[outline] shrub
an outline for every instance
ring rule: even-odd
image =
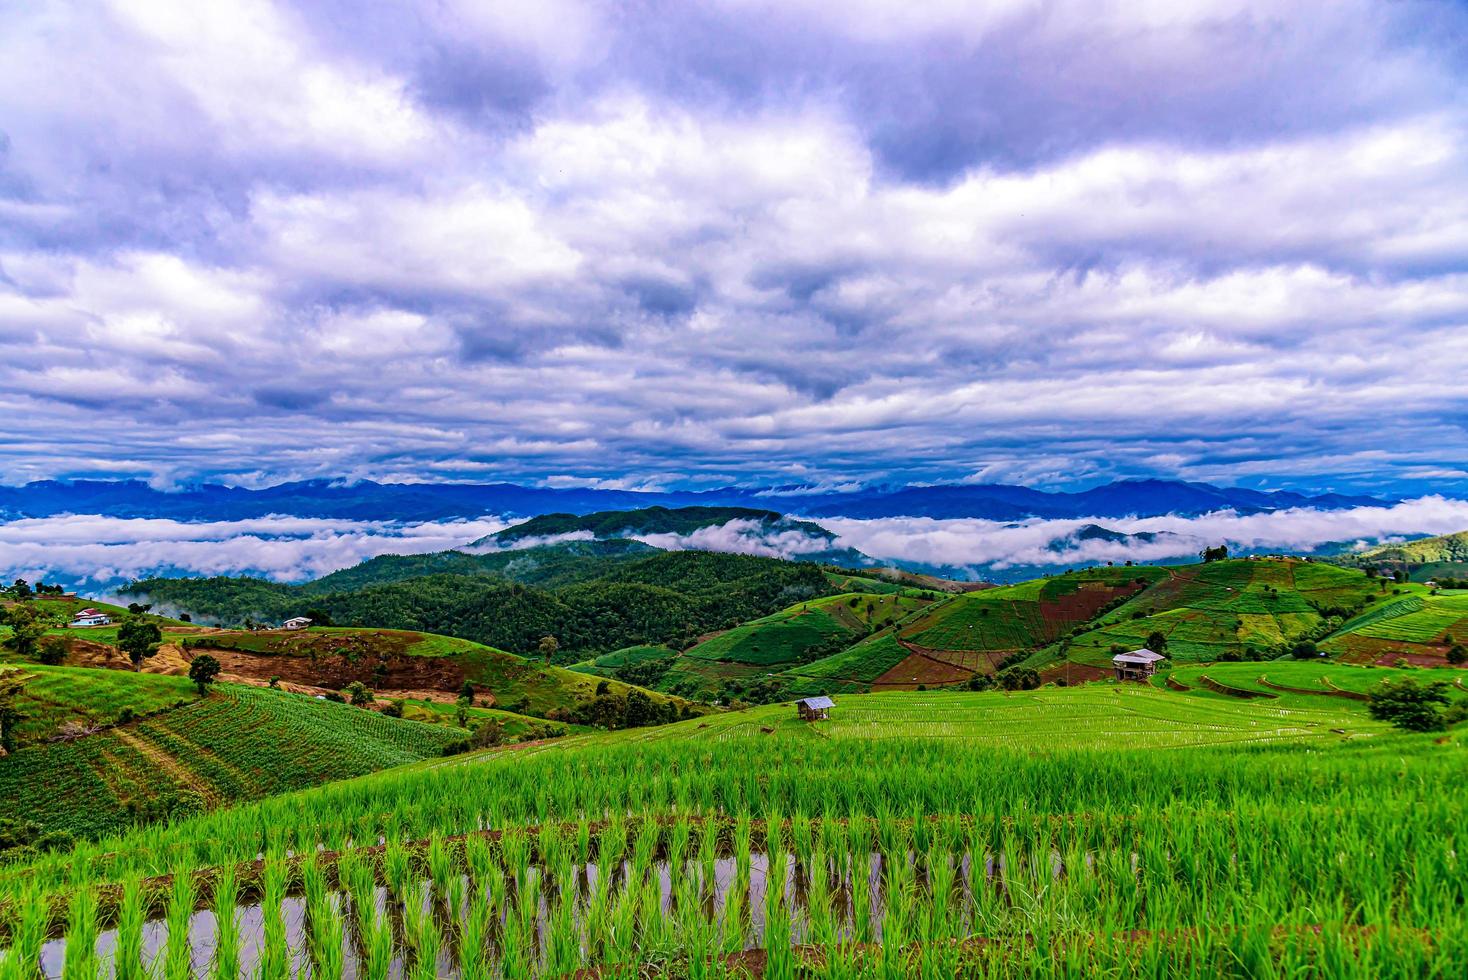
[[[1039,673],[1032,668],[1016,667],[1001,670],[994,679],[1000,687],[1006,690],[1031,690],[1040,687]]]
[[[1372,717],[1387,722],[1400,729],[1423,732],[1444,730],[1447,723],[1440,706],[1447,704],[1446,685],[1440,682],[1423,685],[1409,678],[1393,683],[1387,681],[1371,692],[1368,710]]]
[[[38,658],[42,664],[54,666],[62,664],[65,660],[67,653],[67,644],[63,638],[53,636],[44,638],[40,643],[37,652]]]

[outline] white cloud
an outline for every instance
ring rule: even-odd
[[[468,521],[408,523],[370,522],[276,516],[249,520],[194,523],[169,520],[112,518],[95,515],[69,515],[21,520],[0,524],[0,577],[34,580],[61,577],[68,581],[104,586],[157,573],[176,575],[220,575],[249,574],[284,582],[316,578],[381,554],[411,554],[459,548],[479,537],[505,528],[507,522],[493,518]]]
[[[1043,519],[1009,522],[969,519],[895,518],[878,519],[822,518],[820,523],[837,534],[837,546],[852,547],[878,559],[895,559],[955,567],[990,566],[1000,570],[1017,565],[1062,566],[1109,561],[1155,561],[1187,559],[1206,547],[1228,542],[1237,552],[1308,551],[1323,544],[1368,539],[1374,541],[1406,535],[1436,535],[1468,529],[1468,502],[1429,495],[1390,506],[1327,510],[1300,508],[1248,515],[1225,511],[1193,517]],[[1051,548],[1089,523],[1126,533],[1163,532],[1153,541],[1112,542],[1101,540],[1071,542],[1058,551]]]

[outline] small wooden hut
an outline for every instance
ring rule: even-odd
[[[1142,649],[1115,655],[1112,660],[1117,680],[1131,680],[1142,681],[1156,673],[1157,663],[1167,658],[1163,655],[1142,647]]]
[[[829,709],[833,707],[834,703],[831,698],[824,696],[816,696],[802,699],[796,702],[799,718],[805,721],[827,720]]]

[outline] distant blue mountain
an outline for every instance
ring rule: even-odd
[[[0,520],[71,513],[187,521],[248,519],[272,514],[337,519],[423,521],[498,515],[529,517],[551,513],[575,514],[650,507],[723,506],[756,507],[804,517],[882,517],[979,518],[1008,521],[1025,519],[1180,515],[1189,516],[1226,509],[1248,514],[1297,507],[1336,509],[1396,502],[1372,497],[1223,488],[1207,484],[1151,479],[1116,482],[1081,492],[1048,492],[1021,486],[997,484],[878,487],[851,492],[813,492],[794,487],[746,488],[661,492],[526,487],[514,484],[393,484],[315,480],[251,489],[209,484],[164,493],[138,481],[42,481],[18,487],[0,487]]]

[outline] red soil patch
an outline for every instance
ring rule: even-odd
[[[1431,655],[1401,651],[1402,650],[1393,650],[1382,654],[1374,660],[1375,664],[1381,666],[1394,666],[1400,661],[1404,661],[1414,666],[1437,667],[1447,666],[1446,659],[1443,655]]]
[[[390,654],[383,657],[368,655],[360,657],[354,663],[342,656],[319,656],[314,664],[309,657],[259,654],[233,650],[196,647],[187,652],[189,661],[206,652],[220,662],[223,674],[249,682],[267,682],[270,677],[279,677],[282,682],[323,690],[340,690],[356,680],[378,692],[399,691],[427,692],[415,696],[437,700],[447,694],[447,701],[452,702],[463,685],[465,674],[462,667],[448,658]],[[377,673],[379,663],[385,666],[385,673]]]
[[[1069,662],[1044,668],[1040,673],[1041,684],[1063,680],[1070,685],[1106,679],[1113,675],[1112,671],[1101,667]]]
[[[873,681],[871,686],[873,690],[892,690],[915,689],[918,685],[937,686],[962,682],[972,676],[973,671],[934,659],[922,653],[913,653]]]

